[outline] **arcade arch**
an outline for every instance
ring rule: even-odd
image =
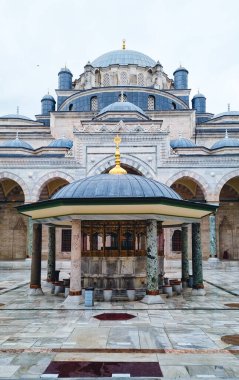
[[[0,228],[1,241],[0,252],[0,260],[12,260],[26,258],[27,224],[27,218],[17,212],[16,207],[24,203],[25,199],[25,195],[23,190],[20,184],[14,180],[3,176],[0,180],[0,215],[1,219]]]

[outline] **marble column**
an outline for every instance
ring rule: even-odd
[[[33,241],[33,222],[31,217],[28,218],[27,235],[27,257],[30,258],[32,257]]]
[[[81,290],[81,221],[79,220],[73,220],[72,223],[72,230],[71,263],[70,287],[69,295],[66,300],[65,302],[80,302],[82,301]]]
[[[32,254],[31,273],[30,286],[30,290],[29,294],[32,295],[42,295],[43,293],[41,287],[41,259],[42,237],[42,225],[34,222],[33,227],[33,249]]]
[[[55,279],[55,252],[56,248],[55,235],[55,228],[56,227],[52,226],[48,228],[48,253],[47,272],[47,281],[50,282],[54,281]]]
[[[215,258],[217,257],[216,246],[216,218],[214,214],[212,214],[209,216],[210,234],[210,257]]]
[[[189,277],[189,269],[188,250],[188,227],[186,226],[182,226],[182,249],[181,266],[182,264],[182,282],[184,286],[185,286]]]
[[[157,225],[158,243],[158,283],[159,289],[161,289],[163,285],[164,271],[164,230],[161,222],[158,222]]]
[[[200,227],[200,223],[193,223],[192,226],[192,267],[193,281],[193,285],[192,294],[197,295],[205,295],[205,292],[203,282],[202,258],[201,244]]]
[[[142,302],[150,304],[153,303],[164,303],[159,295],[158,284],[158,276],[159,272],[158,267],[158,260],[157,237],[157,220],[147,220],[147,240],[146,261],[147,283],[146,295],[143,299]]]

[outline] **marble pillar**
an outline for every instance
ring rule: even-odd
[[[216,218],[214,214],[213,214],[209,216],[210,234],[210,257],[215,258],[217,256],[216,247]]]
[[[47,281],[50,282],[54,281],[55,279],[55,253],[56,249],[55,234],[55,228],[56,227],[52,226],[48,228],[48,252],[47,271]]]
[[[150,304],[153,303],[164,303],[164,302],[159,295],[158,282],[158,276],[159,272],[158,263],[157,235],[157,220],[147,220],[147,242],[146,261],[147,269],[146,267],[147,277],[147,286],[146,295],[143,299],[142,302]]]
[[[32,257],[33,243],[33,222],[31,217],[28,218],[27,235],[27,257],[30,258]]]
[[[33,223],[33,248],[32,255],[31,270],[30,289],[29,294],[32,295],[42,295],[43,293],[41,287],[41,259],[42,237],[42,225],[37,223]]]
[[[69,295],[66,300],[65,303],[72,302],[82,302],[83,300],[81,294],[81,238],[81,221],[79,220],[73,220],[72,223],[72,235],[71,258],[71,267],[70,284],[70,288]]]
[[[182,283],[186,284],[189,277],[189,268],[188,249],[188,227],[186,226],[182,226],[182,255],[181,259],[182,271]]]
[[[200,227],[200,223],[193,223],[192,226],[192,267],[193,281],[193,285],[192,294],[197,295],[205,295],[205,292],[203,282],[202,258],[201,244]]]

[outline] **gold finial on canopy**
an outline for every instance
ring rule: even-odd
[[[121,143],[121,139],[120,136],[117,135],[114,139],[114,143],[116,144],[115,159],[115,167],[110,170],[109,173],[109,174],[118,175],[127,174],[127,171],[120,166],[120,155],[119,144]]]
[[[122,41],[122,49],[125,50],[126,48],[126,41],[124,38]]]

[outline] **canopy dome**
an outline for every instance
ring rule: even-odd
[[[143,110],[139,107],[132,103],[128,102],[123,102],[119,101],[121,102],[115,102],[103,108],[99,113],[99,115],[100,115],[106,112],[138,112],[146,116]]]
[[[185,138],[177,138],[179,139],[174,139],[170,141],[170,144],[171,148],[181,148],[196,147],[196,144],[190,140]]]
[[[122,175],[99,174],[94,176],[89,177],[75,181],[59,190],[51,199],[78,198],[130,198],[159,197],[175,199],[181,200],[182,198],[171,188],[155,180],[149,179],[141,176],[128,174],[122,176]]]
[[[137,65],[143,67],[153,67],[157,64],[156,63],[153,59],[146,55],[140,52],[132,50],[122,49],[123,50],[119,50],[111,51],[100,56],[93,61],[92,64],[93,67],[107,67],[110,65],[127,65],[132,64]]]

